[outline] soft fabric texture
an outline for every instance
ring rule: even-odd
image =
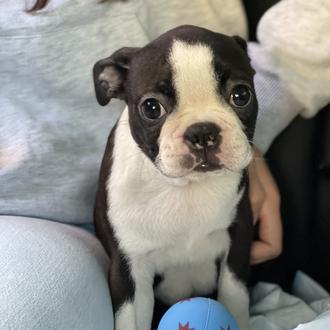
[[[0,214],[32,216],[72,223],[91,223],[92,212],[99,167],[107,136],[123,107],[122,103],[113,101],[108,109],[102,109],[96,104],[91,74],[92,64],[123,46],[142,46],[163,32],[175,26],[186,23],[198,25],[231,35],[236,34],[246,37],[246,20],[240,0],[205,1],[197,0],[168,1],[132,0],[122,2],[110,1],[100,4],[96,1],[69,0],[52,0],[47,7],[38,13],[28,14],[23,10],[31,5],[32,1],[12,0],[0,0],[0,109]],[[323,31],[328,31],[329,2],[318,0],[311,4],[301,0],[283,0],[266,13],[258,27],[258,36],[261,43],[249,45],[249,52],[257,72],[255,82],[260,108],[256,132],[255,143],[262,151],[266,151],[277,134],[298,114],[312,115],[329,100],[329,39]]]
[[[267,283],[258,283],[251,291],[251,306],[250,308],[251,318],[250,322],[251,330],[325,330],[330,323],[330,294],[321,287],[312,279],[302,272],[297,272],[294,281],[292,291],[293,295],[286,293],[278,285]]]
[[[0,188],[0,214],[31,216],[70,223],[92,223],[92,212],[100,163],[108,134],[117,119],[123,104],[115,101],[107,108],[100,108],[95,99],[91,70],[96,61],[109,55],[122,46],[143,46],[150,40],[172,27],[186,23],[199,25],[229,34],[236,34],[246,37],[246,20],[239,0],[206,1],[196,0],[163,0],[159,1],[147,0],[109,1],[105,2],[78,0],[51,0],[45,9],[35,14],[26,14],[24,0],[0,0]]]
[[[255,143],[263,153],[268,149],[275,138],[291,121],[294,117],[300,114],[306,117],[313,117],[319,110],[330,102],[330,40],[328,31],[330,31],[330,1],[324,0],[305,1],[301,0],[282,0],[264,14],[259,23],[257,30],[258,43],[249,43],[249,54],[252,59],[252,64],[256,70],[255,85],[259,103],[259,113],[255,136]]]
[[[301,105],[288,90],[284,82],[280,80],[278,76],[274,71],[273,67],[268,63],[269,59],[262,51],[262,47],[256,43],[248,43],[248,49],[249,55],[256,73],[254,80],[256,93],[258,98],[259,110],[254,139],[254,143],[262,153],[266,152],[277,135],[286,128],[289,123],[300,113],[302,109]]]
[[[95,1],[73,0],[51,0],[49,6],[37,14],[26,14],[24,0],[0,0],[0,214],[30,215],[58,221],[90,224],[99,166],[107,136],[124,105],[113,101],[109,110],[101,109],[95,102],[91,72],[93,64],[122,46],[141,46],[171,27],[185,23],[199,25],[228,34],[236,34],[246,37],[246,21],[240,0],[159,0],[132,0],[99,4]],[[0,217],[0,329],[111,329],[112,316],[106,278],[107,258],[95,238],[79,229],[43,220]],[[265,152],[275,137],[296,114],[312,115],[329,100],[329,1],[283,0],[263,17],[258,30],[259,45],[249,45],[249,51],[257,73],[255,81],[260,107],[255,143]],[[254,304],[254,312],[260,316],[259,321],[255,319],[255,329],[283,330],[283,316],[291,322],[291,299],[310,311],[295,323],[310,321],[323,311],[317,319],[297,328],[301,330],[323,330],[330,322],[328,298],[309,297],[306,303],[283,294],[279,288],[267,285],[256,287],[259,292],[261,311]]]
[[[38,219],[17,217],[0,216],[0,330],[42,330],[46,329],[67,330],[113,330],[113,319],[112,308],[107,281],[107,270],[109,261],[102,247],[95,237],[81,229],[66,225]],[[276,285],[267,283],[259,283],[251,292],[251,330],[290,330],[302,323],[297,329],[302,330],[325,330],[330,321],[330,295],[305,274],[299,272],[296,277],[293,289],[295,297],[285,293]]]
[[[71,226],[38,219],[0,216],[0,329],[5,330],[85,330],[113,330],[113,322],[112,309],[107,280],[108,258],[97,239],[86,231]]]
[[[313,116],[318,110],[328,104],[330,100],[330,40],[329,36],[330,26],[330,1],[326,0],[315,0],[311,1],[297,0],[282,0],[264,15],[260,20],[257,31],[257,37],[262,49],[273,71],[276,72],[288,91],[293,95],[303,108],[302,115],[309,117]]]

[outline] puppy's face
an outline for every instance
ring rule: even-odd
[[[234,171],[239,171],[246,167],[251,159],[251,149],[250,142],[252,138],[257,114],[257,104],[253,84],[253,72],[246,51],[246,43],[238,37],[229,37],[200,28],[191,26],[182,26],[166,33],[143,48],[123,48],[107,58],[96,63],[94,67],[94,79],[97,98],[101,105],[107,104],[112,97],[124,99],[128,105],[131,134],[141,149],[164,175],[171,177],[183,177],[195,172],[215,171],[224,168]]]

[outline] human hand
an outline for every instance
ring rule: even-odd
[[[254,152],[254,158],[248,169],[250,184],[249,189],[249,193],[253,216],[254,224],[259,223],[259,236],[258,240],[252,243],[250,259],[251,264],[258,264],[277,257],[282,253],[282,227],[280,211],[280,194],[276,183],[262,155],[255,149]]]

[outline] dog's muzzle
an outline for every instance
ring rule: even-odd
[[[216,155],[220,150],[220,146],[222,138],[220,134],[221,130],[219,126],[213,123],[209,122],[204,122],[200,123],[196,123],[188,127],[184,135],[184,140],[185,144],[189,147],[191,153],[196,156],[197,161],[199,164],[194,170],[201,171],[207,171],[219,169],[222,167],[220,161]]]

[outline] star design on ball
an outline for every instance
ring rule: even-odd
[[[231,328],[229,324],[227,328],[228,329],[226,329],[221,326],[221,329],[219,330],[231,330]]]
[[[190,328],[189,322],[187,322],[186,325],[183,326],[180,322],[179,325],[179,330],[195,330],[195,328]]]

